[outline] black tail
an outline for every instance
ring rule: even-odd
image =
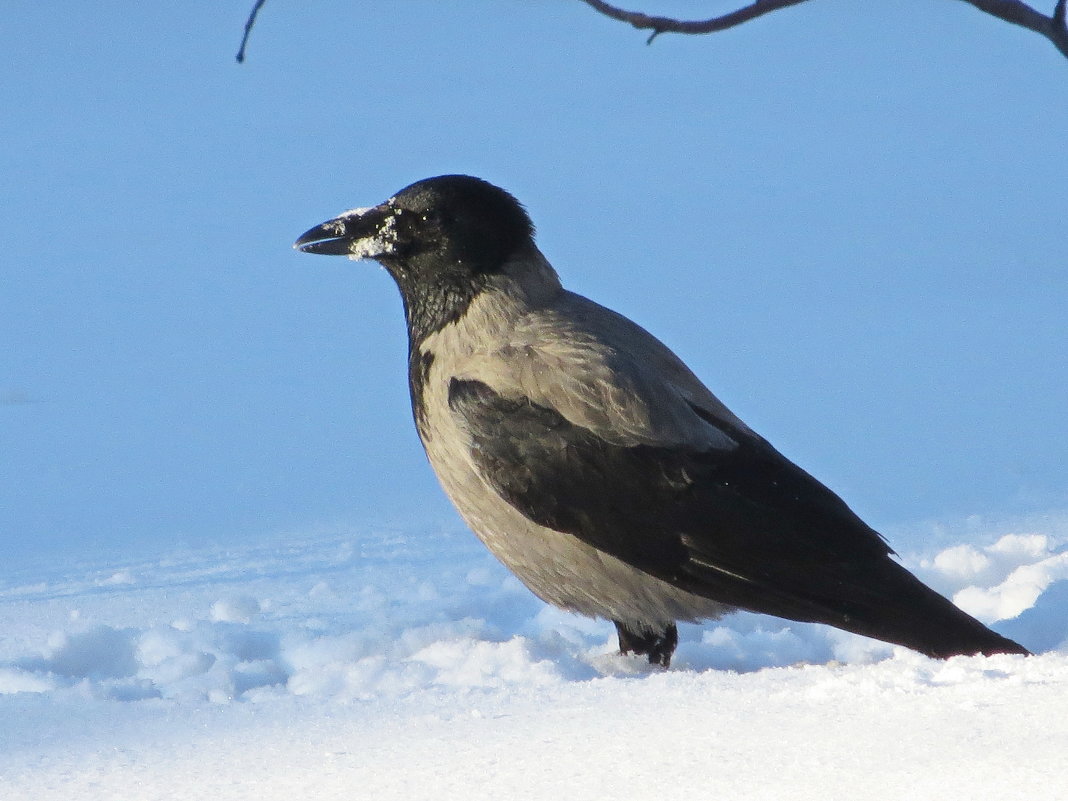
[[[888,560],[891,570],[898,573],[897,581],[889,582],[897,596],[892,603],[864,609],[858,616],[836,621],[826,621],[846,630],[910,648],[931,657],[944,659],[959,655],[1030,654],[1023,646],[993,631],[957,607],[947,599],[925,585],[902,567]]]

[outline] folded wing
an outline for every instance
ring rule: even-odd
[[[837,496],[749,431],[723,431],[738,447],[697,449],[676,445],[618,445],[569,420],[549,405],[498,393],[485,382],[453,378],[449,387],[449,409],[468,433],[473,460],[486,484],[533,522],[572,535],[621,560],[685,590],[730,605],[796,620],[819,622],[907,646],[934,656],[981,652],[1027,652],[1018,645],[997,635],[921,583],[892,559],[884,539],[859,519]],[[730,425],[695,405],[692,414],[721,429]]]

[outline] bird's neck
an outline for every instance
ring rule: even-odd
[[[518,251],[496,271],[472,276],[443,273],[428,282],[424,277],[416,288],[408,288],[401,284],[401,290],[409,336],[410,351],[414,353],[427,338],[463,320],[482,295],[499,299],[502,305],[517,310],[543,305],[559,294],[562,290],[557,274],[537,248],[532,245]]]

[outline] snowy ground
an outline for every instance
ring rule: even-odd
[[[685,626],[675,664],[667,673],[615,655],[612,626],[559,613],[537,602],[463,530],[337,532],[230,549],[204,547],[83,562],[26,561],[0,574],[0,799],[452,799],[886,799],[1068,799],[1068,514],[1021,526],[965,530],[951,543],[905,555],[906,564],[971,612],[1040,654],[1034,657],[957,658],[944,663],[828,629],[742,614],[706,626]]]

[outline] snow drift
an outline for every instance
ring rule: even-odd
[[[943,663],[829,628],[740,613],[704,626],[683,626],[674,667],[666,672],[616,654],[612,624],[570,616],[539,603],[464,530],[339,532],[310,539],[287,537],[254,547],[184,549],[139,559],[29,564],[0,579],[0,798],[443,798],[648,797],[821,798],[863,793],[866,798],[900,798],[935,793],[954,798],[1068,798],[1060,764],[1068,737],[1068,551],[1060,518],[1051,518],[1044,530],[986,532],[933,553],[906,556],[906,565],[969,612],[1036,651],[1037,657],[958,657]]]

